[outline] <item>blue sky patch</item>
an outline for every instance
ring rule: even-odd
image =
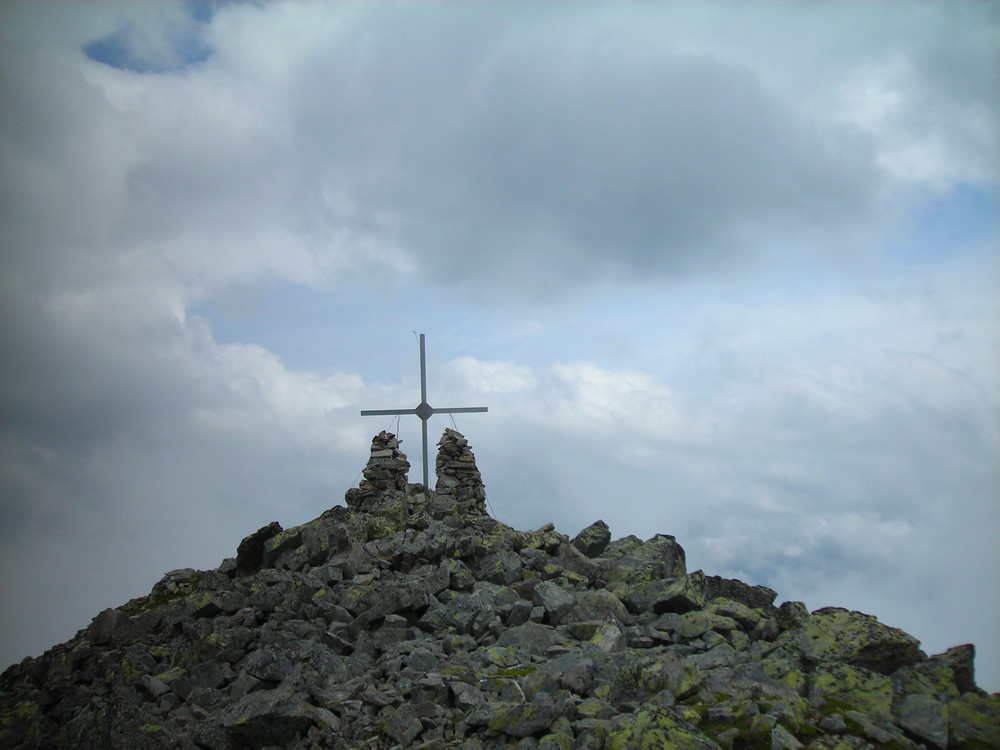
[[[88,58],[118,69],[139,73],[167,73],[180,71],[208,60],[213,51],[202,37],[203,26],[210,21],[214,12],[214,6],[209,3],[186,3],[191,22],[164,27],[155,39],[131,23],[110,35],[87,44],[82,48]]]
[[[983,248],[996,243],[1000,237],[1000,184],[976,185],[968,183],[959,183],[945,195],[928,201],[911,218],[894,248],[894,255],[905,263],[937,262],[951,260],[978,247]]]

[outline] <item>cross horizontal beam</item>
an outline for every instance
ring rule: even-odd
[[[423,484],[429,487],[428,480],[428,455],[427,420],[434,414],[476,413],[487,412],[489,407],[468,407],[434,408],[427,403],[426,382],[425,347],[425,335],[420,333],[419,338],[421,396],[421,402],[417,407],[410,409],[398,409],[364,410],[360,412],[361,416],[416,415],[421,419],[422,429]]]

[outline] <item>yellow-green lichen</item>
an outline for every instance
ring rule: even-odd
[[[866,714],[876,721],[891,721],[892,689],[890,678],[866,669],[846,664],[832,664],[819,667],[815,672],[810,694],[810,704],[814,707],[857,711]]]
[[[1000,748],[1000,695],[979,695],[975,693],[966,693],[948,704],[948,716],[950,727],[949,748],[953,745],[964,748]]]

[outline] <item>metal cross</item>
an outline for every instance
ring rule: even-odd
[[[423,481],[423,485],[428,486],[428,458],[427,419],[434,414],[447,413],[451,414],[458,413],[487,412],[489,408],[483,407],[433,408],[427,402],[426,385],[425,340],[424,334],[419,334],[421,402],[415,409],[363,410],[359,413],[363,416],[402,415],[413,414],[422,420]]]

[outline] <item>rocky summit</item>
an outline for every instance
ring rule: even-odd
[[[799,601],[776,604],[774,590],[687,570],[684,551],[671,535],[612,540],[608,527],[599,520],[571,539],[549,526],[521,532],[490,518],[474,455],[463,435],[448,429],[439,444],[436,489],[407,483],[408,463],[392,433],[376,435],[360,486],[311,523],[285,530],[276,521],[247,536],[217,570],[171,570],[145,596],[99,614],[72,639],[8,669],[0,678],[0,748],[173,748],[189,750],[372,748],[529,748],[610,750],[668,748],[1000,748],[1000,697],[976,688],[971,644],[928,657],[913,637],[862,613],[831,607],[809,613]]]

